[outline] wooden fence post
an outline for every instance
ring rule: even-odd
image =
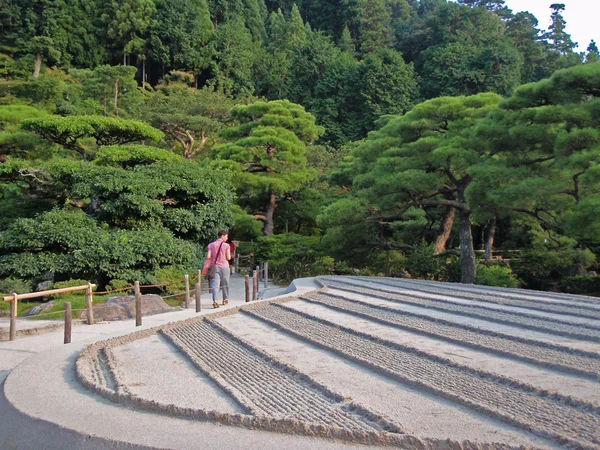
[[[245,275],[245,302],[249,302],[250,300],[250,288],[249,275]]]
[[[253,286],[252,300],[256,300],[257,299],[258,283],[258,274],[256,270],[254,270],[253,273],[253,278],[252,282]]]
[[[135,281],[134,286],[135,298],[136,320],[136,327],[142,325],[142,312],[141,307],[142,309],[141,300],[141,293],[140,288],[139,281]]]
[[[256,268],[255,269],[257,273],[256,284],[257,282],[257,286],[258,288],[258,283],[260,280],[260,265],[256,265]]]
[[[93,308],[93,291],[92,284],[88,282],[88,286],[86,292],[86,297],[87,317],[87,321],[88,325],[93,325],[94,323]]]
[[[65,311],[64,340],[64,344],[72,343],[71,342],[72,319],[72,306],[71,302],[65,302]]]
[[[265,262],[263,266],[263,276],[264,288],[267,289],[268,287],[268,262]]]
[[[196,286],[196,311],[197,313],[201,312],[201,292],[202,284],[201,286],[202,278],[202,274],[201,270],[198,270],[198,280]]]
[[[10,305],[10,331],[9,333],[11,341],[16,339],[16,326],[18,306],[18,295],[15,293],[13,293],[13,299]]]
[[[239,273],[239,254],[236,252],[234,260],[234,271],[235,273]]]
[[[189,275],[186,273],[184,277],[185,283],[185,307],[186,309],[189,308],[190,296],[190,290],[189,279]]]

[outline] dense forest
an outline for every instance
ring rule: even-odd
[[[600,56],[594,40],[579,54],[568,33],[563,4],[549,4],[550,28],[542,30],[533,14],[509,11],[502,0],[221,0],[0,0],[0,292],[30,291],[41,281],[93,280],[102,286],[118,287],[135,281],[166,282],[200,266],[206,244],[225,226],[242,245],[240,251],[270,262],[274,274],[283,280],[320,273],[380,274],[582,293],[600,293],[597,258],[600,253]]]

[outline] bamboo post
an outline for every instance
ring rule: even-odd
[[[265,262],[263,266],[263,276],[264,288],[267,289],[268,287],[268,262]]]
[[[13,299],[10,305],[10,332],[9,336],[11,341],[16,339],[16,325],[18,305],[18,295],[15,293],[13,293]]]
[[[142,325],[141,294],[140,288],[139,281],[135,281],[134,285],[135,299],[136,321],[136,327]]]
[[[64,337],[64,344],[68,344],[71,343],[72,318],[72,306],[71,302],[65,302],[65,314]]]
[[[93,308],[93,288],[91,283],[88,283],[88,286],[86,290],[86,299],[87,317],[87,321],[88,325],[93,325],[94,323]]]
[[[252,300],[256,300],[257,298],[258,285],[258,281],[257,279],[258,277],[257,272],[255,269],[253,272],[253,287]]]
[[[249,302],[250,300],[250,286],[249,275],[245,275],[245,302]]]
[[[185,307],[186,309],[189,308],[190,296],[190,290],[189,279],[189,275],[186,273],[184,277],[185,285]]]
[[[201,312],[201,288],[202,274],[201,270],[198,270],[198,281],[196,285],[196,311],[197,313]]]

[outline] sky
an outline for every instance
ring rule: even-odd
[[[596,43],[600,45],[600,29],[598,26],[598,20],[600,17],[600,0],[505,0],[505,5],[516,13],[522,11],[527,11],[533,14],[537,18],[539,23],[538,28],[546,31],[550,23],[550,18],[551,14],[550,5],[556,3],[561,3],[565,5],[563,16],[566,21],[566,32],[570,34],[573,41],[578,43],[577,51],[585,51],[591,40],[594,39]]]

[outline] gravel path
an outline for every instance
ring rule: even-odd
[[[378,284],[387,286],[398,287],[426,293],[451,296],[481,302],[500,305],[504,305],[551,313],[555,313],[594,319],[600,319],[600,307],[577,303],[568,300],[552,301],[537,299],[526,299],[496,295],[492,293],[475,292],[458,289],[451,289],[416,283],[408,283],[400,279],[386,279],[378,281]]]
[[[317,303],[342,312],[353,314],[362,318],[366,318],[414,332],[497,354],[516,358],[539,365],[585,376],[594,380],[600,380],[600,354],[576,350],[535,340],[521,338],[513,335],[503,334],[425,316],[366,303],[358,300],[349,299],[326,292],[300,297],[305,301]]]
[[[293,311],[280,305],[260,305],[243,311],[249,314],[279,327],[303,339],[328,349],[404,382],[421,387],[495,417],[545,436],[583,448],[600,448],[600,417],[594,408],[569,405],[570,399],[540,391],[512,380],[462,366],[424,353],[417,350],[344,328],[323,320]]]
[[[590,325],[570,323],[548,318],[542,318],[524,313],[517,313],[469,305],[463,305],[446,300],[432,299],[420,297],[416,294],[409,295],[397,294],[390,290],[372,285],[367,286],[359,281],[325,278],[320,279],[328,286],[339,290],[367,295],[376,298],[434,309],[501,323],[517,325],[517,326],[596,342],[600,342],[600,329]]]

